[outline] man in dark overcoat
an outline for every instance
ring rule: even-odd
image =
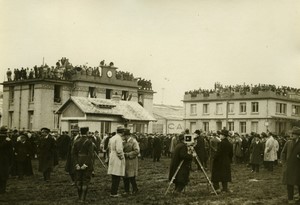
[[[286,142],[281,153],[281,158],[283,165],[283,184],[287,184],[288,202],[290,203],[294,203],[294,186],[298,186],[299,199],[300,197],[300,128],[298,127],[293,127],[292,131],[291,132],[291,137],[292,139]]]
[[[76,173],[75,177],[75,181],[78,193],[79,200],[81,201],[85,201],[88,190],[88,186],[90,182],[94,168],[93,167],[94,147],[93,142],[87,137],[89,129],[88,127],[81,127],[80,130],[81,136],[79,140],[75,141],[73,149],[73,156],[75,167]]]
[[[199,160],[203,166],[204,167],[206,167],[206,161],[207,155],[205,147],[205,142],[204,135],[200,133],[202,132],[200,130],[197,130],[193,133],[197,134],[196,142],[197,140],[197,142],[195,146],[195,150],[199,159]],[[195,161],[197,165],[198,170],[201,170],[201,168],[199,164],[195,158]]]
[[[189,177],[191,164],[193,157],[193,155],[188,153],[188,148],[186,144],[184,142],[184,134],[180,134],[179,137],[179,142],[176,146],[174,152],[172,156],[170,167],[169,176],[169,181],[171,181],[173,177],[181,162],[182,161],[183,161],[182,165],[177,173],[173,182],[175,185],[175,192],[180,193],[188,183],[189,181]]]
[[[254,138],[253,139],[253,143],[251,143],[250,148],[250,163],[252,167],[252,171],[250,172],[254,172],[258,173],[259,171],[260,164],[262,164],[263,160],[264,147],[261,141],[259,134],[256,134]]]
[[[50,129],[46,128],[42,128],[41,131],[41,136],[39,148],[39,168],[38,170],[43,173],[44,181],[48,182],[50,179],[50,175],[53,169],[54,164],[54,160],[56,151],[56,142],[54,138],[50,135]]]
[[[12,143],[8,137],[7,136],[7,128],[4,126],[3,125],[0,129],[0,194],[4,194],[6,192],[6,188],[7,180],[9,176],[9,170],[12,164],[13,156],[13,148]]]
[[[231,166],[233,154],[233,145],[229,142],[228,138],[229,134],[228,130],[223,129],[220,133],[221,141],[218,148],[213,161],[212,171],[211,180],[216,191],[220,192],[219,188],[220,190],[219,182],[223,183],[222,184],[222,191],[227,192],[229,192],[228,186],[228,182],[231,182]]]
[[[152,150],[153,148],[153,162],[158,162],[160,159],[162,153],[163,147],[163,143],[161,139],[158,135],[154,135],[156,136],[153,138]]]
[[[69,142],[67,155],[65,167],[65,171],[68,172],[71,178],[72,183],[70,184],[75,185],[75,167],[74,160],[72,154],[74,144],[77,139],[78,141],[80,137],[79,132],[79,130],[74,130],[76,131],[72,131],[71,136],[70,142]]]

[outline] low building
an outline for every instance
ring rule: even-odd
[[[183,112],[183,107],[181,106],[166,105],[160,104],[154,104],[153,107],[153,115],[157,121],[153,123],[153,133],[170,134],[176,133],[180,133],[185,130],[184,129]]]
[[[285,89],[283,93],[277,89],[270,89],[266,86],[268,88],[260,89],[255,89],[255,93],[252,89],[234,91],[234,89],[220,91],[215,89],[205,92],[186,92],[184,96],[184,119],[185,127],[193,131],[197,129],[201,129],[207,132],[219,130],[225,127],[230,130],[243,134],[253,132],[259,133],[269,131],[279,134],[284,134],[294,126],[296,125],[300,126],[300,94],[299,89]]]
[[[84,127],[88,126],[91,130],[95,130],[100,131],[100,133],[110,132],[112,130],[116,130],[119,125],[124,125],[130,128],[132,132],[138,132],[143,133],[148,131],[148,126],[150,121],[155,121],[155,118],[141,106],[138,102],[130,101],[122,101],[119,95],[113,95],[111,99],[92,98],[71,96],[69,100],[64,103],[58,110],[59,117],[61,122],[61,129],[71,131],[76,130],[80,127]]]

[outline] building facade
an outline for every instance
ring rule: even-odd
[[[226,92],[220,93],[216,92],[195,94],[187,92],[184,96],[184,117],[185,127],[193,131],[197,129],[201,129],[207,132],[220,130],[225,127],[230,130],[243,134],[254,132],[259,133],[269,131],[279,134],[284,134],[295,125],[299,125],[300,119],[300,95],[294,92],[286,93],[283,95],[269,90],[267,91],[259,91],[254,94],[250,92],[245,92],[241,93],[237,92]]]
[[[154,104],[153,107],[153,115],[157,121],[153,123],[153,133],[168,134],[178,134],[184,131],[183,110],[183,106],[164,105],[162,104]]]
[[[111,100],[113,95],[118,95],[124,101],[131,101],[139,103],[142,107],[150,113],[152,113],[153,99],[153,91],[150,81],[142,81],[133,77],[133,75],[126,72],[119,71],[112,63],[108,66],[102,63],[100,67],[93,68],[89,67],[74,67],[67,61],[69,60],[64,58],[56,64],[56,67],[43,66],[39,67],[35,67],[28,72],[22,72],[21,69],[13,76],[7,76],[7,81],[2,82],[3,88],[3,101],[2,124],[7,126],[11,129],[27,129],[35,131],[43,127],[48,127],[52,130],[62,131],[61,124],[60,114],[56,112],[59,108],[73,96],[92,98],[98,98]],[[110,122],[112,118],[106,118],[102,119],[96,119],[100,122],[97,130],[112,132]],[[74,121],[70,120],[71,125]],[[147,129],[153,129],[148,126]]]

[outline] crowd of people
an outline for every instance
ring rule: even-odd
[[[280,86],[276,87],[275,85],[266,84],[250,85],[228,85],[224,86],[217,82],[216,82],[214,86],[214,89],[203,89],[199,88],[198,90],[194,90],[186,91],[185,94],[191,94],[192,96],[196,96],[197,94],[201,94],[205,97],[207,97],[211,94],[216,93],[217,95],[221,95],[223,93],[238,93],[242,95],[246,95],[248,93],[254,94],[259,94],[259,92],[266,92],[270,91],[275,93],[278,95],[286,96],[289,93],[295,93],[300,94],[300,89],[294,88],[287,86]]]
[[[114,133],[106,133],[103,137],[96,131],[91,133],[88,127],[83,127],[79,130],[70,134],[66,131],[61,134],[50,132],[49,128],[43,128],[38,132],[31,132],[27,130],[14,130],[8,131],[4,126],[0,128],[0,193],[4,193],[8,176],[16,176],[20,181],[25,176],[33,175],[31,160],[37,158],[39,163],[38,171],[42,173],[45,182],[51,181],[52,168],[58,164],[58,160],[62,159],[66,162],[65,171],[69,173],[71,182],[77,187],[79,201],[85,201],[89,184],[94,174],[94,163],[97,158],[102,162],[104,167],[108,166],[107,172],[111,177],[111,197],[119,197],[131,194],[137,194],[139,190],[136,180],[139,160],[151,159],[155,163],[160,163],[161,157],[171,158],[169,174],[169,180],[176,185],[173,193],[180,194],[189,181],[189,174],[191,170],[196,171],[199,170],[211,172],[210,180],[216,193],[231,192],[227,183],[231,181],[231,163],[244,164],[249,167],[249,172],[258,173],[262,167],[271,173],[276,168],[278,163],[282,163],[284,172],[283,183],[287,185],[288,195],[288,200],[293,202],[294,186],[300,186],[300,128],[293,128],[288,136],[277,136],[270,132],[258,134],[253,132],[249,134],[243,135],[224,129],[217,132],[211,132],[207,133],[197,129],[193,134],[195,143],[191,145],[185,142],[185,137],[189,132],[178,134],[153,134],[131,133],[128,128],[120,127]],[[124,187],[124,193],[120,195],[118,189],[121,179],[123,179]],[[193,161],[197,168],[193,170]],[[99,153],[103,153],[100,158]]]
[[[9,67],[6,73],[8,81],[17,81],[29,79],[46,79],[67,80],[71,80],[73,75],[84,75],[97,77],[101,77],[101,66],[106,66],[104,60],[100,62],[100,66],[96,67],[93,67],[85,65],[81,65],[73,66],[67,58],[63,57],[62,59],[57,62],[55,66],[50,66],[46,64],[39,66],[36,65],[32,68],[16,68],[12,70]],[[135,80],[133,74],[129,72],[120,71],[116,71],[116,79],[120,80],[131,81]],[[152,85],[150,79],[149,81],[144,79],[138,79],[138,85],[141,86],[141,89],[145,89],[152,90]],[[115,66],[112,62],[108,66]]]

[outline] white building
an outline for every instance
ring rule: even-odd
[[[259,133],[269,131],[279,134],[284,133],[291,129],[292,126],[297,125],[299,126],[300,118],[300,95],[296,93],[288,93],[284,95],[276,94],[276,92],[270,91],[259,91],[256,95],[249,92],[242,94],[238,92],[230,92],[218,94],[214,92],[208,94],[198,93],[199,94],[186,93],[183,100],[185,113],[184,116],[185,127],[193,131],[197,129],[201,129],[205,131],[216,131],[226,127],[230,130],[243,134],[253,132]]]

